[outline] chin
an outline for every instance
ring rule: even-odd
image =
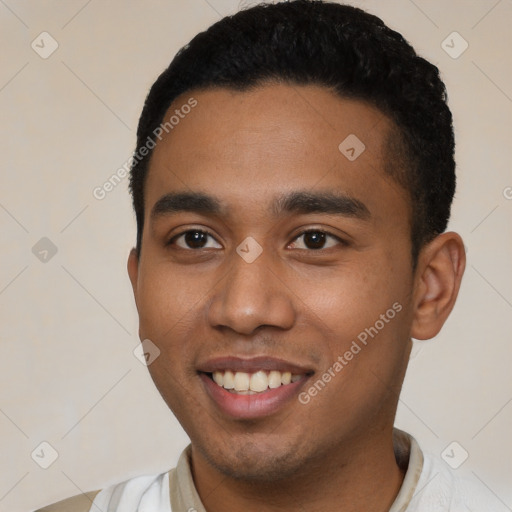
[[[300,469],[304,467],[311,455],[303,453],[299,446],[292,446],[289,440],[285,440],[281,437],[279,445],[274,446],[264,441],[253,440],[244,442],[240,440],[236,443],[231,442],[228,446],[221,448],[209,446],[205,446],[201,443],[196,444],[203,457],[218,471],[226,476],[237,480],[272,483],[281,480],[285,480],[298,473]]]

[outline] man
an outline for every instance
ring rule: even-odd
[[[258,6],[219,21],[184,47],[152,87],[141,115],[130,183],[138,229],[137,244],[129,256],[128,270],[140,319],[140,335],[153,381],[191,439],[175,470],[159,475],[141,477],[42,509],[48,511],[275,511],[429,511],[496,510],[486,490],[457,478],[445,467],[425,455],[411,436],[392,428],[413,339],[430,339],[439,332],[455,303],[465,266],[464,245],[457,233],[445,232],[455,187],[453,130],[445,90],[436,68],[417,55],[405,40],[375,17],[351,6],[299,0]]]

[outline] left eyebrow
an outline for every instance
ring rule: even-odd
[[[277,198],[272,205],[273,212],[276,216],[285,213],[298,213],[302,214],[317,213],[321,213],[336,214],[364,220],[369,220],[371,216],[370,212],[366,205],[359,200],[348,195],[329,192],[317,192],[299,191],[283,195]]]

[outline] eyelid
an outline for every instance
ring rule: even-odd
[[[341,245],[349,245],[349,242],[345,239],[324,228],[316,227],[310,227],[302,230],[294,235],[290,242],[286,245],[288,246],[293,243],[302,236],[309,233],[322,233],[329,237],[333,238]],[[195,231],[204,233],[211,237],[217,244],[222,245],[211,231],[203,227],[187,227],[172,235],[166,243],[166,245],[170,245],[174,243],[176,239],[190,232],[194,232]],[[305,248],[307,249],[294,249],[297,250],[301,250],[319,252],[327,249],[314,249],[316,250]],[[197,251],[201,249],[183,249],[186,250]]]
[[[329,230],[325,228],[318,227],[309,228],[303,229],[295,235],[293,237],[291,243],[301,236],[305,234],[312,233],[322,233],[335,239],[342,245],[349,245],[348,236],[342,238],[340,235],[335,234]]]
[[[327,251],[338,250],[349,245],[347,241],[327,231],[323,230],[314,229],[312,230],[306,230],[300,233],[286,247],[293,251],[299,251],[305,253],[317,254],[318,255],[323,254]],[[311,232],[314,233],[321,233],[325,235],[325,246],[314,249],[314,248],[307,247],[305,241],[299,241],[303,236]],[[300,244],[304,245],[304,247],[294,247],[290,248],[291,245],[297,245]]]
[[[201,228],[195,227],[187,227],[176,233],[171,236],[166,243],[167,246],[173,244],[176,239],[190,232],[201,232],[206,234],[212,238],[220,245],[222,245],[217,239],[215,235],[207,229],[202,227]],[[187,250],[195,250],[193,249],[184,249]],[[195,249],[196,252],[200,249]]]

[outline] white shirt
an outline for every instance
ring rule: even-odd
[[[488,489],[477,480],[467,480],[460,478],[442,459],[424,455],[415,439],[404,432],[394,429],[394,448],[397,462],[406,472],[401,488],[389,512],[511,512],[508,508]],[[97,512],[206,512],[194,485],[190,464],[190,445],[182,453],[175,469],[158,475],[137,477],[104,489],[95,496],[92,506],[85,508],[72,506],[72,501],[67,501],[66,512],[84,511]],[[64,509],[48,507],[43,510],[50,512]]]

